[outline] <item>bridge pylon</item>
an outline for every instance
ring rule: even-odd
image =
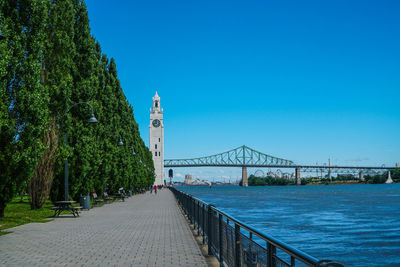
[[[244,167],[243,165],[242,170],[242,186],[244,187],[248,187],[248,180],[247,171],[247,167]]]
[[[300,168],[295,168],[295,179],[296,185],[301,185],[301,179]]]

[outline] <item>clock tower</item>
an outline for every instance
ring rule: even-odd
[[[155,171],[155,180],[154,185],[164,185],[164,133],[163,114],[163,110],[160,105],[160,98],[156,92],[155,96],[153,98],[153,105],[150,111],[150,119],[149,132],[150,136],[149,141],[150,150],[152,153],[154,163]]]

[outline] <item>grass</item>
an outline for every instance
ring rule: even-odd
[[[37,210],[31,210],[29,202],[27,196],[25,196],[21,204],[19,197],[15,197],[12,202],[7,204],[4,218],[0,218],[0,236],[10,233],[9,231],[3,231],[6,229],[29,223],[34,222],[39,223],[43,223],[51,220],[47,219],[55,213],[48,208],[54,205],[48,200],[42,208]]]
[[[29,223],[34,222],[39,223],[43,223],[51,221],[50,217],[54,215],[54,211],[50,210],[49,208],[54,206],[49,199],[41,209],[35,210],[31,210],[29,201],[27,196],[24,196],[23,201],[24,202],[20,202],[20,197],[15,197],[12,202],[8,203],[5,210],[5,214],[4,218],[0,218],[0,236],[10,233],[9,231],[3,231],[6,229]],[[80,206],[79,202],[72,205],[74,206]]]

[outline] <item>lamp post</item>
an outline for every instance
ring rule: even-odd
[[[136,155],[134,148],[131,146],[127,146],[128,148],[132,148],[132,152],[131,155],[135,157]],[[120,139],[118,143],[118,146],[123,146],[124,144],[122,140],[122,138],[120,134]],[[129,188],[130,195],[128,196],[132,196],[132,188]]]
[[[120,138],[117,144],[117,146],[124,146],[124,145],[121,134],[119,132],[118,134]],[[104,193],[107,191],[105,191],[106,189],[106,185],[104,177],[103,180],[103,199],[104,197]],[[117,133],[116,131],[115,134]]]
[[[134,183],[133,185],[133,181],[130,185],[129,192],[130,190],[130,196],[134,195],[133,194],[133,188],[135,188]],[[136,157],[136,154],[134,149],[132,146],[132,151],[131,155],[134,157]],[[133,167],[132,167],[133,169],[135,168]],[[136,187],[136,189],[135,192],[137,189]],[[132,166],[134,166],[133,164]]]
[[[64,175],[65,181],[64,180],[65,184],[64,200],[67,201],[68,201],[69,196],[68,195],[68,186],[69,188],[68,179],[69,174],[68,165],[68,158],[66,158],[65,163],[65,171]],[[88,102],[79,102],[69,107],[69,109],[64,113],[66,114],[74,107],[78,105],[85,104],[90,106],[91,110],[91,116],[88,121],[90,123],[96,123],[98,122],[94,115],[93,108]],[[65,137],[65,141],[66,147],[68,144],[68,133],[66,130]]]

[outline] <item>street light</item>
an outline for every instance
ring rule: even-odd
[[[124,141],[123,143],[122,137],[120,133],[118,133],[120,138],[117,144],[119,146],[124,146]],[[103,180],[103,194],[104,196],[105,188],[105,183]],[[135,156],[136,154],[134,150],[133,149],[132,155]],[[93,118],[93,114],[92,113],[92,117],[91,119]]]
[[[120,133],[118,133],[120,138],[117,144],[117,146],[124,146],[124,144],[122,140],[122,137]],[[104,177],[103,180],[103,199],[104,197],[105,189],[106,189]],[[116,131],[115,133],[117,133]]]
[[[88,102],[79,102],[69,107],[69,109],[64,113],[66,114],[74,107],[78,105],[85,104],[90,106],[91,110],[91,116],[88,121],[90,123],[96,123],[98,122],[94,115],[93,108]],[[65,195],[64,197],[65,201],[68,201],[68,186],[69,188],[68,182],[68,178],[69,174],[68,169],[68,158],[66,158],[65,163],[65,171],[64,175],[65,181]],[[65,137],[65,143],[67,147],[68,145],[68,133],[66,130]]]
[[[118,144],[118,146],[123,146],[124,144],[122,140],[121,134],[119,133],[120,138]]]
[[[93,113],[92,114],[89,120],[87,121],[90,123],[97,123],[98,122]]]
[[[136,157],[136,154],[134,148],[132,148],[132,153],[130,154],[134,157]],[[131,195],[129,196],[132,196],[132,192],[133,190],[132,185],[130,189]]]

